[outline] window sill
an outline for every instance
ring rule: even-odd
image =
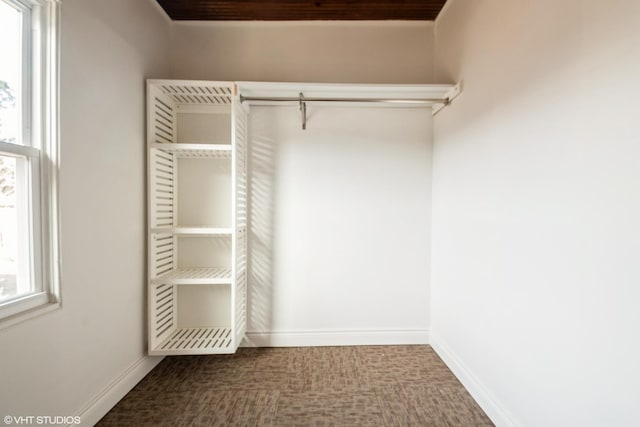
[[[17,313],[13,315],[0,320],[0,330],[4,329],[29,319],[37,317],[61,308],[61,303],[58,301],[43,304],[28,310]]]

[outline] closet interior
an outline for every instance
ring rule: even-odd
[[[250,105],[275,105],[286,104],[298,107],[302,129],[308,125],[307,105],[333,105],[337,103],[366,107],[381,105],[392,106],[431,105],[435,114],[460,92],[458,85],[354,85],[166,80],[148,80],[147,85],[148,204],[148,343],[150,355],[211,354],[235,352],[243,339],[248,325],[247,297],[248,257],[247,245],[248,197],[247,166],[249,133],[248,116]]]

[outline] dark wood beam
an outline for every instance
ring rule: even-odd
[[[173,20],[245,21],[259,20],[264,21],[317,20],[434,20],[447,0],[158,0],[158,2]]]

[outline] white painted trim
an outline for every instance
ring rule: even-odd
[[[169,27],[171,27],[173,23],[173,22],[169,16],[159,3],[155,0],[148,0],[160,15],[162,16],[165,23],[169,24]]]
[[[0,321],[0,330],[22,322],[32,318],[37,317],[61,308],[61,303],[58,301],[41,305],[32,309],[15,314],[9,317],[5,318]]]
[[[118,376],[80,410],[75,415],[81,417],[81,426],[93,426],[105,415],[141,380],[164,358],[143,356]]]
[[[462,360],[437,334],[431,334],[431,346],[448,367],[468,391],[497,427],[517,426],[519,424],[515,422],[515,418],[508,412],[504,406],[488,388],[475,376],[471,370]]]
[[[429,329],[410,329],[408,330],[336,330],[328,331],[262,332],[247,332],[241,347],[274,347],[339,346],[366,345],[401,345],[430,344]]]

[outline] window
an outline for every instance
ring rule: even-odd
[[[0,326],[4,326],[40,313],[45,309],[59,306],[57,183],[57,41],[57,21],[59,5],[57,0],[0,0]]]

